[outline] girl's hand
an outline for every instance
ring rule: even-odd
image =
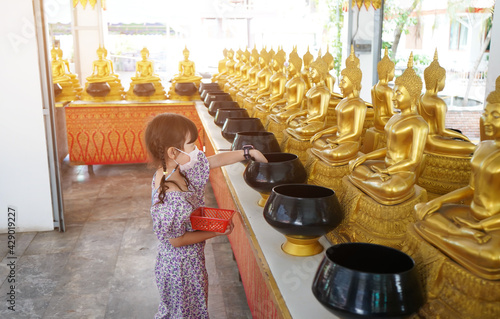
[[[216,233],[216,236],[222,236],[231,234],[234,228],[234,224],[232,220],[230,220],[229,224],[228,224],[225,232],[223,233]]]
[[[266,158],[260,151],[256,149],[251,149],[249,153],[255,160],[255,161],[260,162],[266,163],[269,161]]]

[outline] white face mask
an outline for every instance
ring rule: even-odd
[[[190,169],[194,167],[198,161],[198,155],[201,151],[195,145],[195,149],[189,153],[187,153],[181,150],[176,148],[176,149],[182,153],[187,155],[190,159],[187,163],[183,164],[180,164],[175,161],[179,166],[179,168],[181,171],[185,171]]]

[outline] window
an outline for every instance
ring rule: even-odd
[[[464,25],[457,21],[452,21],[450,27],[450,38],[449,49],[452,50],[463,50],[467,46],[468,36],[468,28]]]

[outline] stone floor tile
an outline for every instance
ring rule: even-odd
[[[53,296],[48,305],[43,317],[45,319],[55,319],[53,318],[62,319],[91,318],[104,318],[107,306],[108,294],[107,292],[99,292],[97,291],[90,294],[65,294]]]
[[[0,307],[0,318],[25,319],[39,319],[44,318],[43,316],[51,298],[50,296],[34,299],[28,299],[16,300],[15,307],[15,313],[5,307]]]
[[[66,232],[59,232],[55,231],[49,232],[40,232],[36,234],[36,235],[26,250],[24,255],[32,255],[49,254],[63,252],[70,252],[73,250],[76,243],[80,235],[83,226],[78,226],[76,227],[67,227]]]
[[[85,251],[108,250],[112,249],[116,251],[120,248],[122,236],[127,222],[127,219],[117,219],[113,220],[104,220],[90,221],[86,222],[82,230],[79,238],[75,246],[75,251]]]

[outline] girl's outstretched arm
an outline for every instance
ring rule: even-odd
[[[208,157],[208,160],[210,165],[210,169],[212,169],[231,164],[239,162],[244,160],[244,150],[235,150],[237,151],[232,151],[220,153],[212,156]],[[256,161],[261,162],[267,162],[267,160],[261,152],[255,149],[251,149],[249,153]]]

